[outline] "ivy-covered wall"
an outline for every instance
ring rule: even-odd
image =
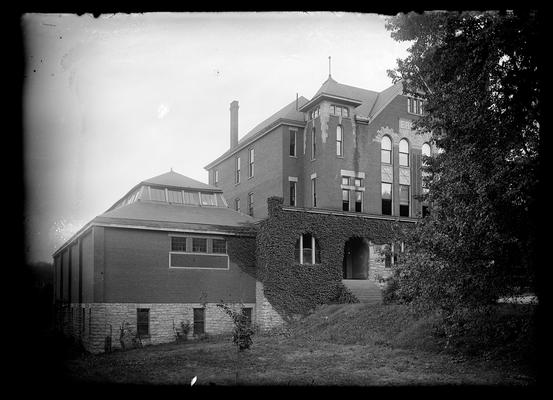
[[[258,272],[257,279],[263,283],[266,297],[273,307],[287,320],[296,314],[305,315],[318,305],[335,302],[340,303],[357,301],[342,283],[342,266],[345,242],[354,237],[364,237],[376,244],[386,244],[392,241],[394,230],[410,224],[388,220],[370,219],[356,216],[324,214],[282,209],[283,199],[278,197],[270,197],[268,201],[269,218],[260,223],[257,235],[257,262]],[[302,265],[295,261],[295,246],[300,234],[309,233],[314,235],[320,246],[320,264]]]

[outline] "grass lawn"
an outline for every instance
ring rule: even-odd
[[[240,353],[238,364],[236,348],[229,337],[212,338],[208,340],[166,344],[99,355],[89,355],[65,362],[68,377],[76,382],[95,383],[172,384],[189,385],[193,377],[197,377],[196,385],[343,385],[347,386],[386,385],[504,385],[526,386],[535,384],[535,377],[528,367],[513,361],[461,357],[441,351],[428,345],[427,331],[423,324],[409,324],[416,327],[412,336],[425,345],[415,346],[412,339],[407,341],[396,311],[396,318],[376,327],[373,321],[382,321],[377,312],[386,313],[386,306],[372,309],[365,305],[327,306],[291,327],[287,334],[256,335],[251,349]],[[360,316],[372,315],[373,319]]]

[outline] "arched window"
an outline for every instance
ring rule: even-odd
[[[429,173],[423,170],[422,175],[422,192],[425,196],[429,191],[428,187],[428,183]],[[422,156],[431,157],[431,149],[429,143],[423,143],[421,150]],[[422,216],[423,218],[429,215],[429,209],[427,201],[423,201],[422,206]],[[422,165],[426,167],[427,163],[423,158]]]
[[[318,242],[314,236],[309,233],[301,234],[299,238],[296,242],[295,251],[295,259],[297,263],[304,264],[315,264],[320,263],[320,248]]]
[[[382,163],[391,164],[391,155],[392,145],[390,137],[386,136],[383,136],[381,142],[381,161]]]
[[[427,143],[423,143],[421,150],[423,156],[431,157],[431,149],[429,144]]]
[[[402,166],[409,166],[409,144],[407,140],[405,139],[401,139],[399,143],[399,165]]]

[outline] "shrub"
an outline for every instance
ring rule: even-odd
[[[253,342],[252,338],[254,331],[249,320],[243,312],[238,313],[233,310],[227,305],[223,303],[220,303],[216,305],[224,310],[223,311],[233,319],[234,326],[235,326],[233,334],[233,343],[237,346],[239,351],[242,351],[250,348]]]

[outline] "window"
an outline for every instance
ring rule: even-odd
[[[254,150],[255,149],[251,148],[249,150],[249,170],[248,168],[249,176],[250,178],[254,176]]]
[[[201,193],[201,204],[203,205],[212,206],[216,206],[217,204],[216,198],[216,194],[214,193]]]
[[[171,251],[176,252],[186,252],[186,237],[171,237]]]
[[[311,180],[312,198],[312,207],[317,207],[316,188],[316,178],[312,178]]]
[[[402,166],[409,166],[409,145],[407,140],[405,139],[401,139],[399,143],[399,165]]]
[[[169,203],[177,203],[182,204],[183,202],[183,196],[182,191],[169,190],[167,191],[168,199]]]
[[[408,99],[408,112],[412,114],[421,115],[423,115],[423,102],[421,99],[417,99],[410,97]]]
[[[424,205],[423,203],[422,210],[422,216],[423,218],[428,216],[430,214],[428,205]]]
[[[314,160],[316,156],[316,131],[315,127],[312,128],[311,141],[311,160]]]
[[[348,185],[349,187],[349,177],[347,177],[343,176],[342,179],[342,185]]]
[[[214,185],[217,185],[219,181],[219,175],[218,170],[215,170],[214,173]]]
[[[295,130],[291,130],[289,131],[290,137],[290,142],[289,155],[295,157],[297,153],[295,152],[297,151],[296,140],[297,131]]]
[[[240,183],[241,173],[241,161],[240,157],[236,157],[235,162],[235,183],[238,184]]]
[[[429,157],[431,156],[431,152],[430,145],[427,143],[423,143],[421,150],[423,156]]]
[[[349,190],[343,189],[342,192],[342,207],[343,211],[349,211]]]
[[[248,196],[248,214],[251,216],[255,215],[254,214],[254,209],[253,211],[254,203],[254,195],[253,193],[249,193]]]
[[[339,156],[343,156],[343,133],[342,126],[338,124],[336,134],[336,155]]]
[[[226,254],[227,253],[226,240],[224,239],[213,239],[212,242],[212,253],[222,254]]]
[[[234,200],[235,206],[235,210],[239,212],[241,211],[240,206],[240,200],[239,198],[235,198],[235,202]]]
[[[242,314],[245,318],[246,326],[250,327],[252,322],[252,308],[250,307],[246,308],[242,308],[241,312]]]
[[[389,183],[382,182],[382,214],[387,215],[392,215],[392,185],[393,184]]]
[[[399,185],[399,192],[400,212],[400,216],[410,217],[409,216],[409,186],[405,185]]]
[[[297,182],[293,181],[290,181],[289,184],[289,196],[290,206],[296,206],[296,188]]]
[[[184,192],[183,195],[184,193],[183,201],[184,199],[184,204],[193,205],[198,205],[199,203],[199,196],[198,192]]]
[[[194,308],[193,311],[193,335],[203,335],[205,332],[205,309],[203,308]]]
[[[310,119],[314,119],[318,117],[319,115],[319,107],[318,107],[314,109],[310,112]]]
[[[330,113],[334,115],[345,117],[349,117],[349,109],[346,107],[335,105],[331,105],[330,108]]]
[[[355,212],[362,212],[362,206],[363,192],[361,191],[355,191]]]
[[[153,201],[160,201],[164,202],[166,201],[165,194],[165,189],[153,188],[152,186],[150,189],[150,199]]]
[[[305,233],[299,237],[296,243],[295,250],[295,259],[297,263],[304,264],[315,264],[320,263],[320,250],[318,242],[315,237],[308,233]]]
[[[392,148],[391,139],[387,136],[383,136],[381,142],[381,162],[387,164],[391,164],[391,153]]]
[[[137,333],[138,337],[149,336],[149,309],[147,308],[137,308]]]
[[[357,187],[361,187],[362,185],[362,179],[360,178],[355,178],[354,181],[354,185]]]
[[[207,253],[207,239],[203,238],[192,238],[192,252]]]
[[[421,150],[423,158],[422,162],[422,166],[424,167],[428,166],[427,160],[426,162],[424,158],[425,157],[430,157],[431,155],[431,151],[430,146],[428,143],[424,143],[422,146]],[[423,194],[427,194],[428,192],[428,185],[427,181],[429,176],[429,173],[423,170],[422,175],[422,190]],[[423,205],[423,217],[425,216],[424,207]]]

